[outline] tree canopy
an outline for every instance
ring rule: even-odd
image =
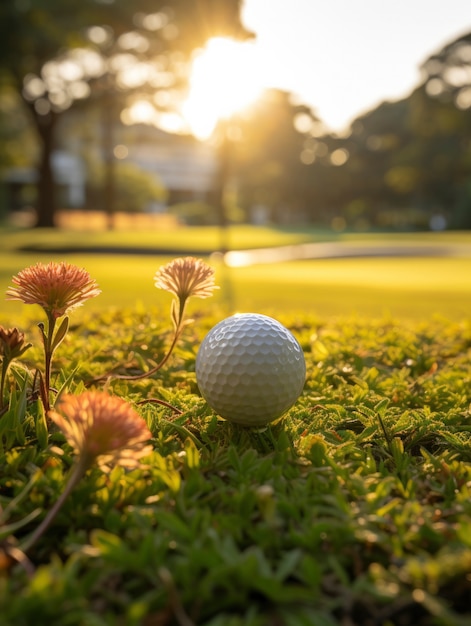
[[[247,120],[243,120],[241,138],[235,150],[239,160],[238,171],[242,202],[248,206],[261,202],[269,207],[278,206],[278,213],[271,211],[271,217],[277,221],[297,220],[358,228],[373,227],[439,227],[470,228],[471,221],[471,33],[458,38],[431,56],[423,64],[421,81],[409,96],[398,101],[384,102],[354,121],[347,136],[339,136],[324,131],[312,111],[297,107],[290,102],[288,94],[284,99],[266,98]],[[300,133],[292,126],[296,119],[301,119]]]
[[[213,36],[228,35],[240,38],[250,36],[240,22],[240,0],[166,0],[162,2],[151,0],[110,0],[73,0],[59,4],[54,0],[4,0],[0,5],[0,54],[3,61],[1,72],[2,88],[13,88],[29,112],[41,146],[37,209],[39,226],[54,226],[55,203],[51,156],[55,141],[54,132],[60,115],[78,101],[84,100],[97,90],[117,100],[120,93],[137,86],[142,88],[167,89],[184,78],[181,68],[191,51]],[[134,70],[134,83],[124,80],[123,73]]]

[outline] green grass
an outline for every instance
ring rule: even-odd
[[[255,311],[273,314],[292,311],[307,311],[320,316],[389,316],[393,318],[423,320],[437,315],[455,321],[468,317],[471,303],[471,251],[467,257],[447,257],[311,260],[228,269],[216,260],[210,260],[216,267],[217,282],[223,287],[214,300],[229,313],[235,311]],[[138,303],[147,308],[160,304],[162,299],[153,286],[153,276],[158,267],[175,256],[119,255],[89,253],[57,252],[58,247],[154,246],[163,250],[203,250],[218,249],[221,235],[216,227],[200,227],[161,232],[109,233],[3,229],[0,233],[0,292],[4,293],[11,282],[11,276],[36,261],[63,260],[85,267],[101,286],[103,294],[88,305],[97,310],[105,310],[112,306],[134,307]],[[354,234],[335,235],[313,231],[296,231],[242,226],[229,229],[229,242],[232,249],[283,245],[336,238],[360,245],[376,245],[381,242],[400,244],[413,242],[417,245],[441,244],[467,246],[471,249],[471,233],[429,233],[392,235]],[[2,304],[0,315],[20,314],[21,307],[17,302]],[[23,252],[25,245],[40,250],[46,248],[48,252]]]
[[[145,419],[153,435],[153,449],[145,468],[128,472],[116,468],[106,476],[93,467],[65,503],[51,527],[20,564],[4,555],[33,531],[63,490],[74,455],[57,428],[45,427],[36,395],[35,370],[43,367],[37,323],[44,321],[40,308],[5,301],[0,308],[0,325],[18,327],[34,345],[10,372],[6,393],[10,408],[0,419],[0,613],[2,626],[400,626],[466,626],[470,623],[471,531],[471,257],[429,258],[334,259],[228,268],[213,259],[219,291],[210,300],[192,300],[189,313],[194,317],[167,366],[154,376],[135,381],[111,380],[101,385],[89,382],[111,370],[125,374],[153,366],[170,340],[169,295],[153,287],[154,271],[173,257],[59,252],[62,246],[150,245],[169,250],[208,250],[219,246],[218,230],[209,228],[160,233],[86,233],[3,229],[0,233],[0,291],[5,291],[15,273],[36,261],[65,260],[87,268],[104,292],[72,314],[70,332],[55,354],[52,386],[79,394],[87,384],[127,399]],[[282,419],[259,431],[237,427],[215,416],[199,394],[194,371],[196,351],[210,326],[237,309],[272,314],[293,331],[304,351],[308,374],[302,396]],[[240,227],[230,231],[231,248],[246,248],[327,239],[329,234]],[[440,243],[469,245],[470,233],[426,233],[418,235],[341,235],[348,242]],[[26,246],[36,247],[35,253],[20,250]]]
[[[267,309],[272,312],[289,310],[306,311],[324,316],[342,316],[355,314],[359,316],[377,316],[389,315],[393,318],[406,319],[428,319],[436,315],[458,320],[469,316],[471,301],[471,259],[443,258],[390,258],[386,259],[338,259],[314,261],[302,261],[245,268],[233,271],[234,301],[244,309],[254,310]]]
[[[220,229],[212,226],[202,227],[183,227],[128,231],[117,230],[88,232],[75,230],[4,228],[0,231],[3,251],[14,250],[27,246],[33,246],[39,250],[44,249],[52,250],[59,248],[87,247],[91,248],[112,246],[154,248],[162,250],[189,249],[196,251],[219,250],[221,243],[225,243],[232,249],[240,249],[284,245],[312,240],[313,236],[310,232],[282,230],[273,228],[241,225],[228,228],[222,236]],[[325,235],[320,235],[315,237],[324,239]]]
[[[215,416],[198,393],[194,371],[196,350],[207,330],[225,314],[212,299],[194,304],[195,321],[187,330],[168,366],[157,375],[138,381],[110,381],[107,390],[129,400],[146,420],[153,435],[153,451],[146,468],[127,472],[116,468],[107,476],[92,468],[69,498],[52,526],[28,554],[30,564],[8,567],[0,552],[0,612],[3,626],[150,626],[155,624],[189,626],[326,626],[365,625],[464,626],[470,623],[471,563],[471,327],[469,321],[395,321],[390,318],[322,317],[315,310],[276,316],[297,335],[306,356],[307,378],[303,395],[284,418],[261,431],[239,428]],[[53,427],[45,437],[35,401],[22,402],[21,387],[32,380],[18,366],[8,422],[0,417],[0,511],[8,510],[8,524],[19,524],[27,515],[38,515],[13,533],[18,541],[31,532],[62,490],[73,458],[69,447]],[[53,384],[79,394],[85,382],[114,368],[123,373],[138,370],[161,355],[171,326],[160,305],[165,295],[156,293],[159,307],[94,310],[91,301],[72,315],[71,331],[57,352]],[[10,315],[7,323],[20,325],[34,345],[21,360],[31,373],[41,362],[36,312],[25,306],[28,314]],[[335,279],[334,265],[323,264],[325,284]],[[26,498],[18,499],[30,478],[34,481]],[[163,399],[177,410],[153,402],[151,398]],[[416,293],[411,279],[410,294]]]

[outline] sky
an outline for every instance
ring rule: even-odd
[[[242,11],[242,19],[245,26],[257,35],[253,44],[254,64],[264,86],[281,88],[298,95],[302,102],[310,105],[331,131],[342,132],[355,117],[373,108],[384,100],[396,100],[407,96],[420,80],[419,66],[426,58],[460,35],[471,31],[471,0],[245,0]]]

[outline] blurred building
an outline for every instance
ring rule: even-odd
[[[86,201],[86,175],[85,164],[79,156],[64,150],[56,150],[52,156],[52,163],[56,185],[61,190],[61,201],[65,206],[73,208],[82,208]],[[7,169],[2,178],[9,192],[10,203],[12,210],[19,209],[30,199],[29,188],[36,184],[38,176],[37,170],[33,168],[21,167]]]
[[[127,159],[141,169],[157,176],[168,191],[168,205],[191,201],[209,201],[215,187],[218,169],[217,155],[213,147],[207,143],[203,143],[189,135],[171,134],[154,127],[139,125],[124,128],[121,136],[128,151]]]
[[[201,142],[189,135],[172,134],[151,126],[139,124],[132,126],[119,126],[114,131],[112,148],[116,162],[125,161],[155,177],[156,181],[162,183],[167,192],[167,202],[165,206],[154,203],[148,207],[148,211],[165,211],[167,206],[183,202],[209,202],[215,188],[218,169],[217,155],[213,146]],[[62,139],[62,148],[53,152],[52,163],[60,207],[79,209],[87,207],[87,190],[89,183],[87,160],[91,163],[104,163],[104,150],[98,134],[98,140],[92,145],[88,142],[81,142],[76,136],[73,140]],[[36,169],[32,168],[11,168],[4,172],[2,179],[7,191],[9,207],[13,210],[17,210],[33,203],[32,189],[37,180],[38,173]]]

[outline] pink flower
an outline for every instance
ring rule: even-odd
[[[0,327],[0,410],[4,410],[4,390],[7,378],[7,373],[12,361],[21,357],[24,353],[32,345],[29,343],[25,344],[25,336],[16,328],[5,329],[2,325]]]
[[[19,358],[32,344],[25,344],[25,335],[16,328],[5,329],[3,326],[0,326],[0,356],[2,356],[9,362],[16,358]]]
[[[181,301],[185,302],[189,297],[193,296],[201,298],[211,297],[215,288],[214,281],[214,269],[199,259],[191,257],[177,258],[159,269],[155,275],[154,279],[156,287],[163,289],[172,293]]]
[[[86,270],[65,262],[50,262],[46,264],[38,263],[19,272],[12,280],[15,286],[8,288],[6,294],[8,300],[19,300],[26,304],[38,304],[45,310],[48,315],[55,319],[64,315],[69,311],[83,304],[86,300],[98,295],[102,292]]]
[[[152,436],[145,422],[127,402],[116,396],[112,396],[105,392],[92,391],[76,395],[69,394],[61,397],[54,410],[49,411],[48,415],[61,430],[84,464],[88,467],[96,461],[105,472],[109,464],[120,465],[129,468],[138,467],[140,459],[151,452],[152,446],[145,444]]]

